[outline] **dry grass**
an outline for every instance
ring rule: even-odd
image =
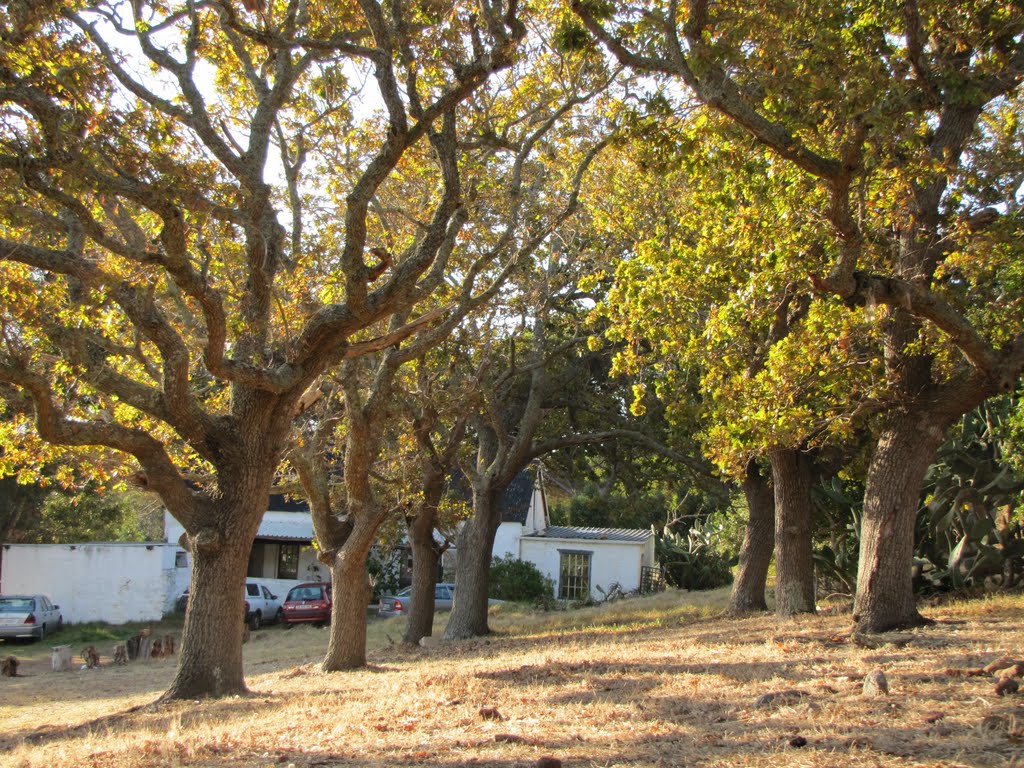
[[[767,615],[737,620],[717,617],[722,593],[694,602],[691,595],[673,593],[582,611],[532,616],[499,607],[493,621],[498,633],[490,639],[404,650],[386,639],[400,636],[399,620],[372,623],[370,668],[353,673],[322,674],[316,664],[326,641],[326,629],[264,630],[244,649],[252,697],[149,707],[173,675],[173,661],[52,674],[39,659],[25,666],[29,677],[0,680],[0,764],[16,766],[348,766],[353,765],[530,766],[549,754],[568,766],[1024,766],[1024,697],[996,695],[992,676],[961,676],[950,672],[980,667],[1002,655],[1024,659],[1023,596],[1003,596],[928,608],[937,625],[862,642],[848,636],[849,615],[836,611],[786,622]],[[892,690],[888,696],[864,697],[862,676],[883,669]],[[759,696],[796,690],[760,707]]]

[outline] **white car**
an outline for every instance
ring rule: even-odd
[[[281,622],[283,615],[281,600],[264,585],[254,581],[247,581],[245,587],[245,620],[252,630],[258,629],[264,624],[273,622],[277,623]]]
[[[60,630],[64,626],[58,605],[54,605],[45,595],[8,595],[0,597],[0,638],[27,638],[42,640],[50,633]]]

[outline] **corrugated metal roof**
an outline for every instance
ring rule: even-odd
[[[643,543],[654,534],[648,529],[627,529],[550,526],[544,530],[529,534],[524,534],[523,538],[545,538],[585,540],[601,540]]]
[[[313,540],[313,530],[310,514],[298,512],[266,512],[257,534],[258,539],[277,539],[284,540],[309,541]]]

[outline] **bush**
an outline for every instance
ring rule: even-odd
[[[707,590],[730,584],[732,580],[731,568],[733,561],[728,554],[718,551],[714,545],[716,531],[713,524],[695,525],[684,536],[666,527],[656,539],[656,549],[659,561],[664,569],[668,583],[676,587],[689,590]]]
[[[554,588],[554,582],[542,574],[534,564],[510,556],[495,558],[492,563],[490,571],[490,596],[497,599],[513,601],[531,601],[552,596]]]

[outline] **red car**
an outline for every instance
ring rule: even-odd
[[[282,606],[283,614],[283,621],[286,628],[299,623],[311,623],[318,625],[330,623],[332,606],[331,587],[329,583],[320,582],[300,584],[290,590]]]

